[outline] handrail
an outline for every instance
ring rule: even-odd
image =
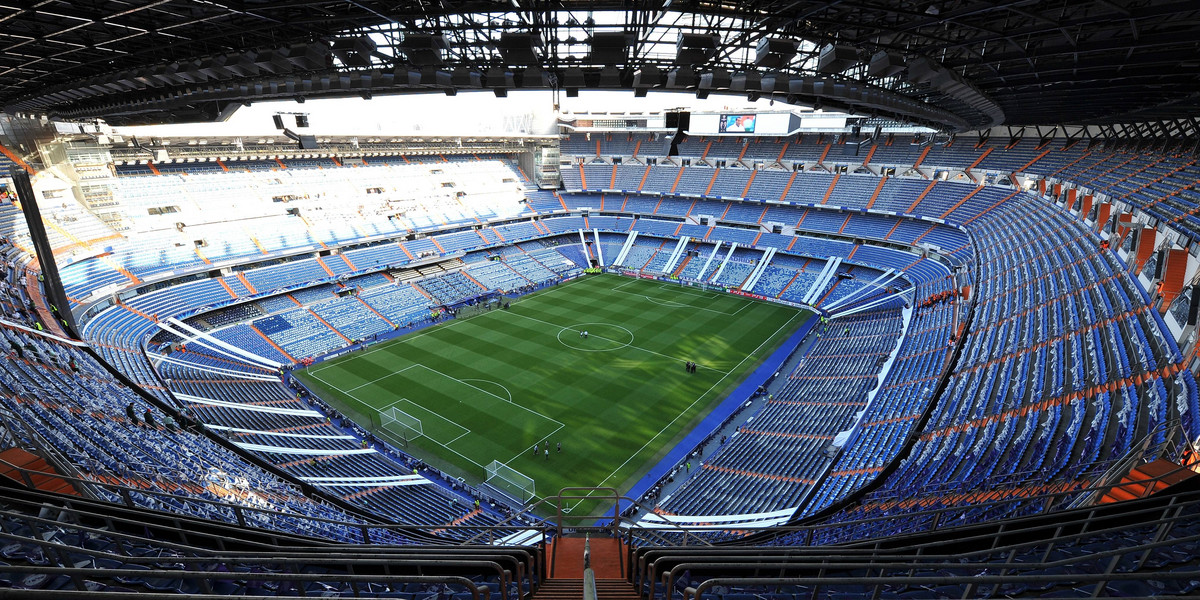
[[[389,531],[398,533],[452,528],[459,531],[477,531],[475,535],[460,543],[467,546],[483,539],[495,541],[497,531],[534,530],[545,536],[546,527],[512,525],[515,515],[496,525],[484,526],[448,526],[444,524],[380,524],[345,522],[326,518],[288,513],[197,498],[184,497],[162,492],[82,479],[55,474],[35,472],[39,475],[57,478],[68,482],[95,486],[112,491],[121,497],[126,507],[147,510],[133,502],[130,494],[135,493],[233,510],[239,525],[273,533],[281,533],[251,525],[245,513],[289,518],[340,526],[359,531],[365,543],[371,543],[371,531]],[[1016,503],[1043,505],[1047,510],[1061,505],[1062,500],[1088,493],[1096,494],[1120,487],[1120,483],[1108,483],[1079,489],[1016,497],[966,505],[945,507],[922,511],[919,516],[932,521],[934,529],[947,515],[968,511],[986,510]],[[798,532],[808,532],[803,543],[811,543],[816,532],[868,525],[913,517],[919,513],[907,513],[902,515],[888,515],[848,521],[773,528],[772,540]],[[646,530],[657,536],[672,532],[682,535],[684,546],[689,540],[704,546],[712,546],[712,541],[706,537],[723,532],[739,534],[745,530],[735,526],[723,529],[708,526],[698,531],[668,520],[669,529]],[[531,505],[529,509],[555,501],[559,509],[558,521],[553,529],[560,536],[566,528],[563,521],[567,516],[561,512],[562,500],[587,499],[591,496],[566,494],[570,491],[591,491],[596,488],[564,488],[559,495],[546,497]],[[609,513],[594,516],[598,518],[613,519],[603,529],[618,537],[626,537],[629,543],[633,542],[634,533],[641,530],[637,523],[622,516],[618,513],[615,518]],[[611,499],[617,502],[628,502],[639,508],[646,508],[635,500],[617,494],[614,488],[599,488],[612,493]],[[1164,474],[1140,481],[1151,484],[1173,476],[1189,467],[1180,467]],[[0,459],[0,463],[27,477],[32,471]],[[1144,436],[1143,441],[1151,439],[1157,430]],[[455,543],[453,539],[445,539],[445,543]],[[161,514],[177,517],[173,512]]]
[[[767,570],[781,572],[789,570],[862,569],[866,567],[882,570],[886,569],[907,570],[920,569],[954,570],[986,572],[993,570],[1031,570],[1070,566],[1074,564],[1119,556],[1133,552],[1140,552],[1175,543],[1200,540],[1200,535],[1196,535],[1145,544],[1133,545],[1100,552],[1083,554],[1055,561],[1027,562],[965,562],[955,555],[921,556],[868,555],[862,560],[846,560],[836,556],[814,556],[812,562],[794,562],[783,560],[749,560],[742,562],[679,562],[662,573],[661,580],[669,600],[673,595],[674,583],[682,574],[699,570]],[[1063,581],[1064,575],[1056,575],[1054,581]],[[894,576],[885,578],[894,583],[898,581]],[[1066,577],[1073,580],[1078,573],[1073,573]],[[651,591],[650,600],[654,600],[655,594]],[[910,578],[906,577],[901,581],[910,582]]]
[[[485,586],[480,586],[468,578],[459,576],[429,576],[377,575],[310,573],[297,572],[277,573],[264,572],[240,574],[227,571],[188,571],[165,569],[126,569],[116,568],[103,570],[106,577],[147,577],[192,580],[217,580],[230,579],[232,574],[242,576],[251,581],[314,583],[333,580],[349,583],[437,583],[462,586],[470,592],[473,600],[489,600],[490,590]],[[43,574],[49,576],[65,575],[74,579],[78,577],[95,577],[96,569],[73,567],[48,567],[13,565],[0,565],[0,573]],[[99,597],[127,597],[127,592],[120,593],[90,592],[81,590],[21,590],[18,595],[32,597],[93,599]],[[181,598],[180,594],[150,594],[138,593],[137,598]],[[187,595],[188,598],[229,598],[224,594],[203,593]]]
[[[364,546],[362,550],[355,545],[340,546],[336,553],[330,553],[328,548],[291,548],[288,552],[218,551],[155,540],[128,534],[121,534],[93,528],[67,527],[55,522],[23,515],[7,514],[10,518],[43,524],[53,528],[76,530],[100,536],[152,544],[164,548],[193,553],[189,556],[171,555],[171,561],[183,563],[206,563],[218,559],[250,560],[271,564],[291,564],[301,560],[306,564],[384,564],[394,566],[415,566],[456,563],[460,566],[486,566],[502,578],[511,580],[520,562],[502,547],[475,548],[472,553],[458,554],[452,549],[421,546],[384,548],[397,551],[380,553],[379,548]],[[118,554],[0,531],[0,538],[76,554],[104,557],[119,557],[125,563],[160,563],[163,556],[143,556]],[[497,561],[511,562],[515,568],[509,569]],[[406,556],[419,557],[419,560],[402,558]],[[408,552],[398,551],[411,548]]]
[[[248,506],[187,496],[181,496],[162,491],[139,488],[30,470],[0,459],[0,464],[22,474],[27,481],[30,473],[57,479],[73,484],[92,485],[109,491],[121,497],[123,506],[143,511],[150,511],[170,517],[192,519],[196,517],[157,510],[140,505],[133,500],[132,493],[156,497],[168,498],[175,502],[183,502],[215,507],[232,511],[240,527],[276,534],[280,533],[310,537],[307,533],[285,532],[259,527],[253,519],[246,518],[248,514],[264,515],[273,519],[278,518],[338,526],[356,530],[362,535],[363,543],[371,544],[371,531],[385,531],[403,535],[407,533],[453,529],[459,531],[480,531],[477,535],[461,543],[465,545],[489,533],[488,542],[494,541],[498,532],[510,533],[514,530],[530,530],[543,531],[544,527],[512,525],[508,526],[486,525],[449,525],[442,523],[412,524],[349,522],[327,518]],[[438,542],[453,543],[451,538],[437,538]],[[327,538],[313,538],[323,540]]]
[[[597,600],[598,595],[596,587],[595,574],[590,565],[590,535],[585,540],[583,559],[583,571],[584,575],[583,588],[583,600]]]
[[[1033,536],[1032,540],[1001,546],[995,544],[1005,536],[1029,536],[1040,530],[1057,530],[1091,524],[1098,519],[1109,519],[1119,514],[1123,524],[1172,523],[1193,517],[1178,515],[1184,508],[1200,506],[1200,497],[1180,502],[1174,497],[1164,505],[1152,499],[1131,500],[1138,505],[1110,514],[1096,514],[1106,510],[1106,506],[1098,506],[1086,511],[1078,510],[1079,518],[1064,520],[1060,516],[1050,520],[1044,515],[1017,518],[1001,525],[999,532],[987,528],[986,524],[965,525],[962,529],[978,529],[979,533],[955,537],[955,542],[960,544],[973,541],[990,542],[984,550],[946,555],[936,552],[944,547],[945,541],[940,539],[889,548],[892,553],[915,552],[926,559],[941,556],[956,560],[974,554],[987,554],[1011,548],[1042,544],[1049,539],[1041,535]],[[689,556],[697,557],[714,553],[731,556],[746,553],[761,558],[781,556],[801,556],[816,553],[822,556],[830,556],[829,546],[780,545],[776,546],[725,546],[687,551]],[[652,557],[659,556],[663,558],[679,556],[683,549],[672,547],[641,548],[638,571],[643,574],[653,567]],[[1055,540],[1079,538],[1122,529],[1124,525],[1101,529],[1079,527],[1079,531],[1063,535],[1056,535]],[[835,552],[842,554],[873,554],[881,550],[877,544],[835,548]],[[1174,511],[1176,516],[1161,516],[1149,521],[1139,519],[1144,515],[1166,514]],[[935,549],[932,555],[926,549]]]
[[[814,543],[815,534],[822,531],[833,531],[855,527],[868,528],[872,525],[899,519],[922,517],[932,522],[927,529],[947,530],[938,526],[948,519],[947,515],[969,511],[977,511],[1001,507],[1016,503],[1045,506],[1044,510],[1059,507],[1063,508],[1061,501],[1089,491],[1105,491],[1122,486],[1118,483],[1112,484],[1091,486],[1080,489],[1022,496],[967,505],[945,507],[895,515],[888,515],[838,522],[827,521],[822,523],[796,526],[781,526],[772,529],[773,536],[769,539],[777,540],[785,536],[798,533],[807,533],[804,539],[792,543],[800,545],[809,545]],[[1170,478],[1185,470],[1195,472],[1188,467],[1179,467],[1161,475],[1138,481],[1150,484]],[[708,527],[704,531],[710,534],[726,532],[732,534],[744,533],[744,529],[735,527],[723,528]],[[879,529],[879,536],[886,535],[885,530]],[[756,538],[754,542],[763,542],[763,538]],[[857,539],[872,539],[871,536]]]
[[[992,575],[979,573],[968,575],[907,576],[902,578],[882,576],[836,577],[829,576],[780,578],[715,578],[706,580],[698,586],[685,589],[684,600],[698,600],[714,586],[756,585],[761,586],[818,586],[826,588],[846,586],[854,586],[856,594],[861,593],[863,597],[878,597],[881,586],[902,583],[906,585],[965,585],[1019,583],[1060,583],[1067,580],[1063,575]],[[1073,573],[1068,577],[1072,584],[1087,583],[1103,584],[1112,581],[1144,581],[1145,573]],[[1171,580],[1184,580],[1194,577],[1194,571],[1155,571],[1155,578]],[[860,592],[857,588],[865,585],[874,585],[874,592]],[[991,566],[984,564],[984,568]]]
[[[1048,544],[1052,547],[1063,542],[1120,531],[1132,526],[1156,525],[1160,527],[1194,519],[1192,514],[1182,515],[1183,509],[1200,505],[1200,498],[1180,505],[1173,500],[1168,504],[1135,509],[1132,513],[1120,513],[1120,517],[1125,524],[1103,529],[1080,529],[1072,534],[1047,538],[1038,535],[1038,530],[1050,528],[1060,531],[1064,528],[1093,523],[1094,511],[1090,511],[1089,516],[1065,523],[1035,524],[1031,527],[988,532],[965,538],[956,538],[956,544],[976,539],[982,548],[973,552],[925,553],[925,548],[943,549],[945,543],[938,541],[886,550],[875,547],[848,548],[780,547],[773,548],[729,547],[684,552],[676,548],[652,549],[641,554],[633,583],[640,588],[646,581],[654,581],[659,561],[666,561],[672,565],[671,575],[687,569],[739,567],[738,560],[751,560],[746,565],[803,568],[814,565],[829,566],[831,562],[850,561],[857,567],[907,560],[922,567],[936,566],[939,561],[958,567],[967,564],[985,565],[989,567],[1012,566],[1019,568],[1045,568],[1067,566],[1081,561],[1112,557],[1156,548],[1163,545],[1200,540],[1200,534],[1166,539],[1162,533],[1152,542],[1075,555],[1060,560],[1035,563],[1024,562],[1013,565],[990,562],[964,563],[964,559],[975,556],[1002,555],[1009,552]],[[1030,540],[1008,545],[996,545],[999,534],[1030,538]],[[1158,519],[1147,521],[1127,518],[1140,513],[1159,514]],[[673,588],[665,570],[661,577],[668,590]]]
[[[412,545],[381,546],[365,544],[328,544],[308,546],[287,546],[276,543],[256,544],[269,550],[217,550],[156,538],[153,543],[158,546],[178,551],[204,554],[210,556],[245,556],[266,557],[278,555],[284,552],[317,554],[328,553],[330,547],[338,547],[340,554],[345,554],[350,547],[355,552],[367,551],[390,554],[417,552],[423,554],[437,553],[463,555],[485,550],[492,554],[501,551],[508,554],[521,553],[532,559],[529,551],[519,547],[478,546],[448,545],[444,546]],[[153,525],[146,522],[85,511],[75,508],[57,507],[52,510],[61,514],[58,518],[43,517],[10,510],[0,510],[0,514],[32,524],[39,524],[51,529],[68,529],[107,537],[138,541],[144,540],[145,536],[123,532],[114,525],[125,525],[143,531]],[[97,528],[62,520],[61,513],[68,513],[75,519],[81,518],[102,521],[106,528]],[[46,502],[29,501],[20,501],[30,509],[47,510]],[[203,537],[202,533],[190,529],[184,530],[190,538]],[[0,531],[0,536],[23,540],[21,536]],[[256,545],[245,540],[237,540],[242,545]],[[18,502],[5,498],[6,505]]]
[[[327,548],[292,548],[289,552],[217,551],[153,539],[153,544],[160,547],[190,553],[190,556],[171,555],[171,562],[187,565],[209,565],[215,560],[231,560],[285,566],[346,565],[351,572],[353,566],[408,567],[421,569],[434,566],[462,568],[475,568],[495,574],[502,587],[502,599],[507,600],[509,585],[516,583],[519,591],[527,576],[526,564],[532,563],[533,558],[526,552],[524,562],[509,550],[501,547],[476,547],[465,551],[453,548],[432,548],[425,546],[395,547],[382,552],[376,547],[351,545],[343,546],[335,553],[330,553]],[[48,556],[86,556],[117,559],[126,564],[160,564],[163,557],[119,554],[51,541],[39,535],[26,536],[0,531],[0,540],[9,540],[41,547]],[[9,518],[25,522],[37,533],[39,525],[49,530],[64,529],[116,539],[120,548],[120,540],[146,542],[144,537],[106,529],[98,529],[25,514],[0,511]]]

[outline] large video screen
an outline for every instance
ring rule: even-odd
[[[719,133],[754,133],[755,129],[755,119],[756,115],[750,114],[722,114],[719,126]]]

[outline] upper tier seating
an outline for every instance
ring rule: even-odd
[[[166,170],[162,175],[123,171],[114,184],[114,195],[124,211],[128,230],[119,235],[108,229],[94,233],[80,230],[89,213],[81,208],[76,213],[52,212],[51,218],[62,220],[77,239],[98,241],[84,245],[67,239],[53,245],[72,249],[60,258],[60,270],[69,295],[77,303],[110,285],[123,286],[185,269],[203,270],[210,265],[261,258],[299,250],[316,250],[366,238],[402,235],[414,229],[474,224],[482,220],[513,217],[530,211],[523,202],[525,186],[515,167],[503,160],[491,159],[413,164],[378,162],[353,168],[299,164],[258,169],[196,169],[197,163]],[[362,268],[406,260],[406,255],[392,244],[390,261],[367,249],[347,254],[347,263]],[[301,275],[281,268],[261,282],[268,290]],[[323,259],[339,275],[343,266],[339,257]],[[478,234],[460,237],[482,243]]]
[[[560,152],[564,155],[587,157],[595,157],[602,156],[606,158],[614,157],[663,156],[670,147],[671,137],[670,133],[645,133],[635,134],[622,132],[618,133],[602,133],[572,133],[561,138],[560,143]]]
[[[746,164],[772,164],[775,160],[796,161],[811,165],[825,155],[825,165],[859,165],[871,154],[870,165],[906,168],[918,163],[925,168],[971,169],[977,171],[1024,172],[1064,180],[1127,202],[1180,230],[1193,239],[1200,239],[1200,192],[1195,189],[1200,180],[1200,167],[1193,155],[1140,154],[1133,151],[1090,147],[1084,143],[1054,140],[1044,145],[1036,139],[1023,139],[1014,144],[996,138],[979,144],[977,139],[961,137],[948,144],[916,145],[903,135],[847,155],[831,136],[807,134],[790,138],[685,137],[679,146],[680,158],[742,160]],[[776,180],[759,182],[757,176],[750,184],[755,193],[748,193],[742,188],[750,172],[734,169],[735,177],[719,177],[707,194],[682,183],[673,193],[693,193],[725,197],[777,198],[784,188]],[[611,177],[601,176],[603,186],[589,180],[589,189],[638,190],[645,167],[641,165],[617,166],[614,185],[609,185]],[[628,134],[592,133],[592,140],[599,140],[600,157],[629,156],[609,149],[609,136],[615,149]],[[572,141],[562,146],[563,156],[596,156],[596,142],[582,146]],[[652,172],[644,189],[671,191],[659,176]],[[651,154],[645,145],[640,155],[666,158],[666,149]],[[611,166],[588,166],[589,171],[601,174]],[[578,170],[564,169],[564,180],[572,180]],[[663,176],[673,178],[677,171],[665,166]],[[902,205],[888,210],[905,210]]]

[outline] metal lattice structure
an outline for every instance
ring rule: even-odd
[[[214,119],[230,108],[255,100],[489,89],[500,95],[521,88],[675,90],[696,94],[731,93],[878,115],[954,131],[1010,125],[1173,123],[1179,131],[1196,130],[1194,117],[1200,109],[1200,6],[1193,0],[1092,0],[1051,2],[963,0],[738,0],[598,0],[405,0],[200,2],[196,0],[45,2],[0,7],[0,104],[5,110],[74,118],[103,117],[116,124]]]

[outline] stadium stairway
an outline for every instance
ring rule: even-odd
[[[555,562],[550,571],[552,579],[581,579],[583,575],[583,557],[586,538],[565,536],[551,542],[552,546],[547,555]],[[589,544],[592,569],[597,579],[618,579],[624,576],[622,569],[622,556],[626,555],[627,549],[621,541],[613,538],[596,537],[591,539]]]
[[[9,448],[0,453],[0,475],[27,487],[43,491],[76,496],[80,495],[72,484],[59,477],[57,470],[42,458],[21,448]],[[46,475],[38,475],[39,472]]]
[[[1135,466],[1099,499],[1098,503],[1105,504],[1147,497],[1167,489],[1171,486],[1196,476],[1195,472],[1166,459],[1158,458],[1148,463]]]
[[[533,596],[533,600],[578,600],[584,597],[583,591],[584,583],[582,578],[574,579],[564,579],[554,578],[546,581]],[[605,579],[597,578],[595,581],[598,600],[638,600],[639,596],[631,584],[622,579]]]
[[[626,580],[621,557],[628,556],[627,547],[619,539],[602,537],[590,538],[566,536],[555,539],[547,553],[547,559],[553,561],[549,578],[541,585],[533,596],[533,600],[577,600],[584,596],[584,552],[586,544],[590,553],[590,566],[594,575],[598,600],[638,600],[638,595],[633,585]]]

